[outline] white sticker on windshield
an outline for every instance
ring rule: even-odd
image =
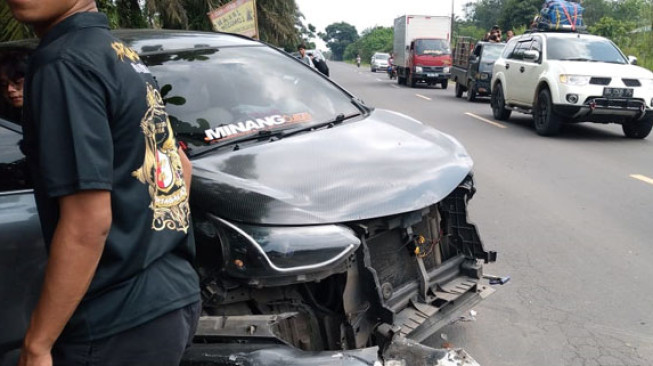
[[[272,129],[277,126],[312,121],[312,116],[308,113],[296,113],[298,114],[286,115],[274,115],[235,123],[227,124],[211,129],[205,130],[205,141],[210,142],[238,137],[256,132],[262,130],[267,130]]]

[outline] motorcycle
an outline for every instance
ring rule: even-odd
[[[397,77],[397,73],[396,66],[392,65],[389,65],[387,69],[387,73],[389,78],[392,80],[396,79]]]

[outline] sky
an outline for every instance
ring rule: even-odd
[[[410,14],[415,15],[451,15],[453,4],[455,16],[464,17],[464,4],[477,0],[401,0],[397,1],[379,0],[295,0],[305,19],[305,24],[312,24],[316,27],[318,32],[324,32],[325,27],[331,24],[343,21],[355,26],[359,34],[365,29],[377,26],[391,27],[398,16]],[[319,49],[326,50],[325,44],[319,39],[312,39]]]

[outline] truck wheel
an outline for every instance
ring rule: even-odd
[[[411,87],[412,88],[414,88],[416,84],[416,82],[413,77],[413,73],[411,72],[409,72],[407,79],[407,85]]]
[[[626,137],[634,139],[643,139],[647,137],[651,131],[653,127],[653,119],[647,119],[649,120],[635,121],[630,122],[622,124],[622,129]]]
[[[463,94],[463,88],[459,82],[456,82],[455,90],[455,94],[456,98],[461,98]]]
[[[397,81],[398,85],[403,85],[407,82],[406,81],[405,77],[400,77],[402,76],[397,75]]]
[[[376,71],[376,69],[372,67],[371,70],[371,72],[375,73]]]
[[[502,120],[503,121],[508,120],[511,114],[511,110],[506,109],[504,95],[502,90],[502,86],[499,82],[492,91],[491,98],[491,105],[493,113],[494,118],[498,120]]]
[[[448,85],[448,80],[445,80],[441,82],[441,85],[442,89],[447,89]]]
[[[554,112],[552,100],[549,90],[545,88],[539,92],[533,113],[534,124],[537,134],[544,136],[550,136],[558,134],[563,122],[563,118]]]
[[[472,102],[476,99],[476,92],[475,88],[474,83],[470,81],[467,88],[467,92],[466,97],[467,101]]]

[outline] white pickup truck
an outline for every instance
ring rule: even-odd
[[[613,123],[621,124],[625,137],[643,139],[650,133],[653,125],[653,72],[632,64],[616,45],[606,38],[587,34],[552,32],[532,32],[510,39],[501,57],[494,63],[491,87],[491,105],[494,117],[499,120],[508,120],[512,111],[532,114],[537,133],[545,136],[558,134],[563,123],[582,122]]]

